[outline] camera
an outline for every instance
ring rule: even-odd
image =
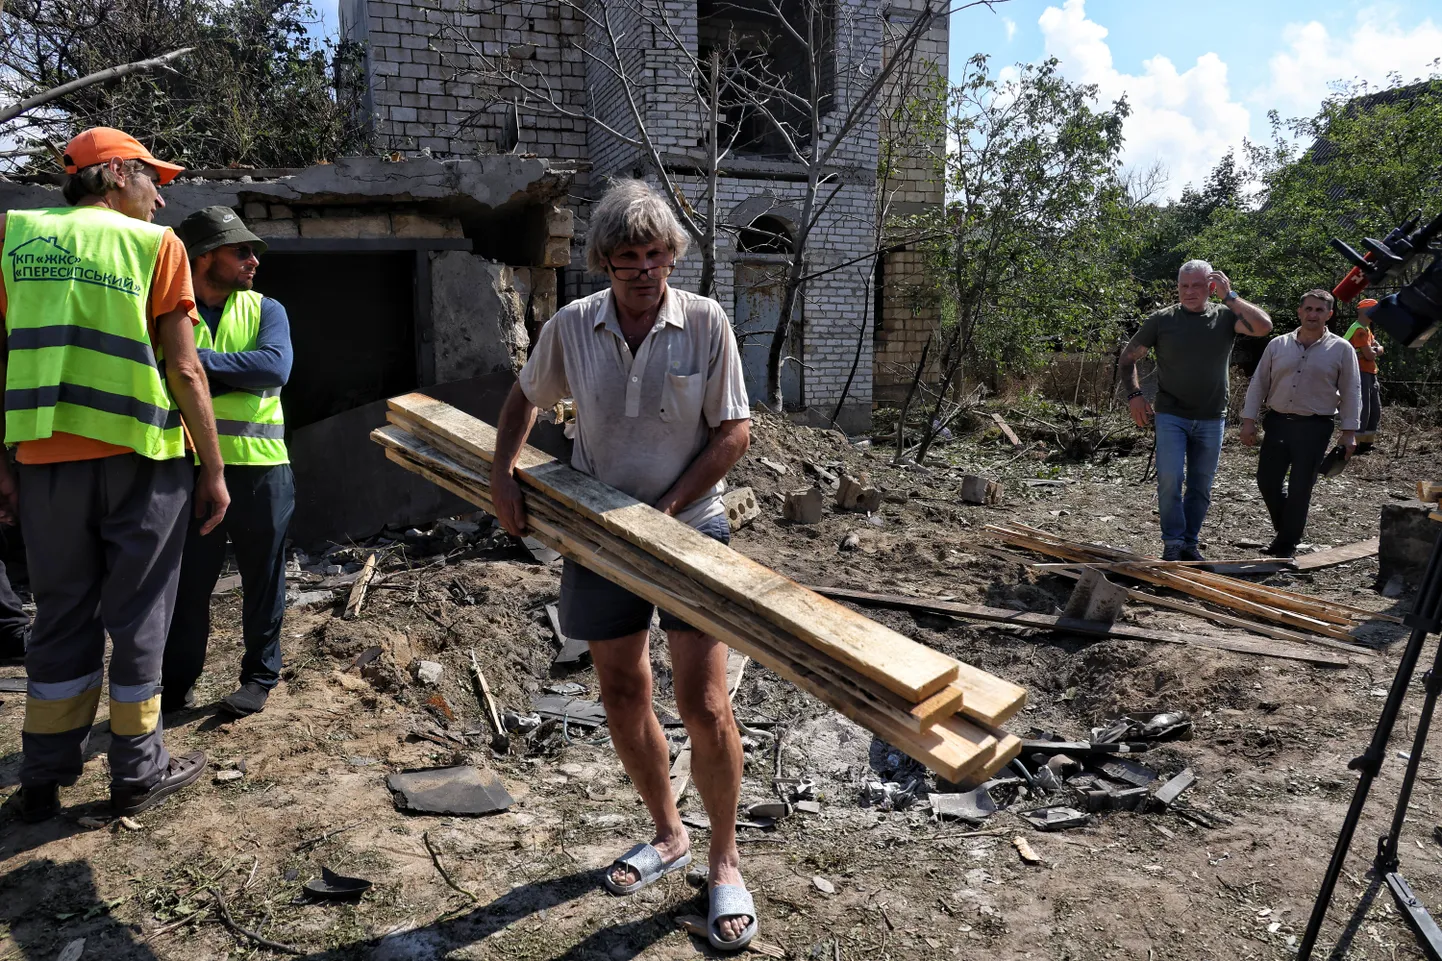
[[[1339,302],[1351,300],[1368,287],[1378,284],[1390,274],[1405,267],[1420,255],[1430,255],[1431,261],[1417,278],[1366,312],[1375,327],[1409,348],[1421,347],[1433,334],[1442,320],[1442,249],[1431,245],[1442,233],[1442,214],[1421,226],[1421,211],[1417,210],[1383,239],[1364,238],[1365,255],[1337,238],[1331,240],[1332,246],[1355,266],[1334,289],[1333,294]]]

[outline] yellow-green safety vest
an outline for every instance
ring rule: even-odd
[[[220,452],[225,465],[270,466],[290,463],[284,437],[284,421],[279,387],[260,391],[236,389],[213,396]],[[207,324],[203,323],[194,328],[197,348],[226,353],[256,350],[258,344],[262,295],[254,291],[235,291],[227,300],[213,337]]]
[[[12,445],[64,432],[130,448],[152,460],[166,460],[184,455],[181,418],[165,380],[160,352],[152,347],[148,319],[151,284],[166,229],[99,206],[7,211],[3,251],[0,255],[8,302],[5,318],[8,354],[5,388],[5,443]]]

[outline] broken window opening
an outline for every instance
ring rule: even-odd
[[[774,215],[761,215],[740,231],[737,243],[737,250],[742,253],[768,253],[785,254],[793,252],[793,245],[790,228],[784,220]]]
[[[787,139],[799,150],[810,145],[813,135],[809,103],[816,102],[823,118],[835,107],[836,0],[698,0],[698,53],[701,83],[708,86],[712,51],[719,52],[721,65],[719,139],[737,155],[764,159],[795,160]],[[815,58],[816,82],[813,90],[811,63]],[[795,93],[801,101],[781,95],[781,90]]]

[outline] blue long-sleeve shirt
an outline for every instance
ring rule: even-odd
[[[235,390],[256,391],[283,387],[288,380],[293,362],[293,354],[289,331],[288,315],[282,304],[272,298],[262,298],[257,347],[250,351],[225,352],[203,349],[199,351],[200,360],[211,382],[212,394],[226,393]],[[197,302],[198,312],[214,337],[224,308],[213,308]]]

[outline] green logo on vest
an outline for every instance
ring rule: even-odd
[[[133,296],[140,296],[144,286],[133,278],[99,269],[87,263],[84,258],[60,246],[54,237],[37,237],[11,250],[11,280],[15,283],[42,281],[65,281],[92,284]]]

